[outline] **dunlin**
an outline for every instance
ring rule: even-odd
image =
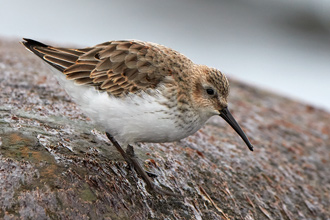
[[[91,119],[104,128],[109,139],[125,159],[137,172],[151,189],[166,194],[173,194],[155,186],[146,173],[139,164],[131,144],[138,142],[171,142],[179,140],[195,133],[211,116],[218,115],[231,125],[234,130],[239,134],[249,148],[253,150],[252,145],[228,109],[227,99],[229,92],[229,84],[225,75],[216,69],[194,63],[185,56],[174,50],[158,44],[133,40],[111,41],[81,49],[54,47],[29,39],[24,39],[23,45],[53,67],[57,72],[56,76],[61,84],[72,98]],[[122,149],[119,143],[128,147],[126,151]]]

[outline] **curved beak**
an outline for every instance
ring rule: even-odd
[[[253,151],[253,147],[243,131],[232,115],[229,111],[227,107],[219,111],[220,112],[220,116],[237,132],[246,144],[251,151]]]

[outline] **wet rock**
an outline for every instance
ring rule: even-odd
[[[52,72],[35,56],[24,49],[17,41],[0,40],[0,219],[215,219],[330,219],[330,113],[259,89],[231,79],[230,109],[246,132],[255,147],[255,152],[250,152],[236,133],[219,117],[212,117],[205,126],[194,135],[175,143],[157,144],[138,144],[135,149],[145,169],[157,175],[153,180],[159,186],[183,194],[185,198],[178,198],[159,195],[148,191],[144,183],[127,165],[109,142],[101,129],[94,126],[90,119],[86,117],[70,99],[52,76]]]

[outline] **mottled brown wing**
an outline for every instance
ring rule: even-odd
[[[140,91],[144,91],[149,88],[155,88],[161,81],[164,77],[172,75],[176,76],[189,67],[192,63],[189,59],[177,52],[169,48],[160,45],[138,41],[111,41],[91,47],[82,49],[72,49],[49,46],[27,38],[23,44],[31,51],[48,63],[65,74],[68,80],[74,80],[78,84],[95,86],[97,89],[105,91],[114,96],[121,96]]]

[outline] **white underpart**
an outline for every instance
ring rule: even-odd
[[[83,112],[91,118],[95,122],[120,141],[125,143],[142,142],[170,142],[179,140],[196,132],[204,123],[207,119],[194,123],[194,128],[189,131],[178,126],[175,122],[176,120],[175,115],[177,108],[169,109],[160,103],[168,101],[160,92],[155,97],[144,93],[142,97],[137,95],[130,95],[123,99],[109,96],[106,92],[101,92],[90,86],[86,86],[76,85],[73,80],[67,80],[65,76],[56,70],[56,75],[60,83],[75,102],[79,105]]]

